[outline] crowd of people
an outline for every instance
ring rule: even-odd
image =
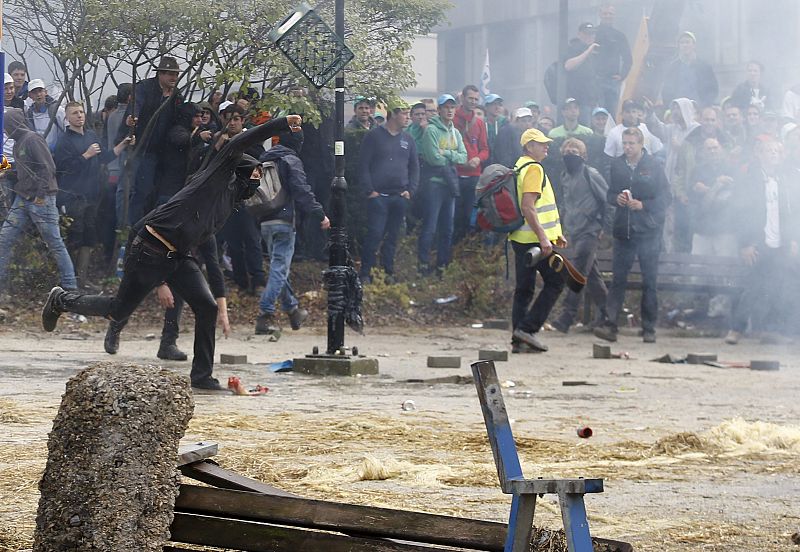
[[[552,313],[564,287],[548,259],[555,247],[587,276],[586,292],[598,309],[593,332],[602,339],[615,340],[629,272],[637,259],[642,271],[641,325],[644,342],[654,342],[658,312],[657,271],[661,251],[739,257],[748,267],[748,282],[740,298],[711,297],[707,315],[731,320],[726,342],[735,344],[747,330],[786,333],[793,327],[790,297],[797,295],[793,269],[798,258],[798,225],[792,211],[800,160],[800,93],[791,87],[781,100],[762,81],[764,66],[756,60],[747,64],[744,80],[723,98],[712,66],[697,57],[695,33],[683,31],[677,39],[677,57],[667,68],[659,98],[629,97],[620,104],[621,87],[632,65],[628,38],[614,27],[615,6],[602,4],[598,23],[582,22],[561,65],[566,75],[566,99],[553,106],[532,100],[510,107],[499,93],[483,95],[475,85],[410,104],[396,96],[383,103],[357,95],[346,131],[352,237],[365,283],[379,266],[389,282],[396,278],[394,262],[400,235],[416,231],[418,277],[439,275],[452,260],[453,246],[477,230],[474,222],[475,192],[483,170],[495,163],[517,170],[519,201],[526,224],[508,237],[516,259],[512,347],[517,352],[548,350],[539,333],[546,323],[565,333],[574,324],[579,306],[579,294],[568,290],[558,313]],[[333,172],[333,119],[262,141],[236,139],[278,115],[258,108],[258,92],[246,87],[226,97],[214,89],[200,102],[189,101],[180,95],[178,61],[164,55],[152,76],[133,85],[123,82],[91,122],[80,103],[55,101],[40,78],[29,80],[24,64],[12,62],[5,77],[5,154],[13,168],[4,175],[8,213],[0,233],[0,288],[5,288],[12,247],[32,222],[56,261],[64,291],[79,294],[94,287],[88,272],[91,260],[103,254],[109,262],[117,232],[130,227],[150,245],[165,244],[178,221],[158,228],[145,222],[165,207],[231,143],[247,144],[241,152],[276,174],[290,199],[267,218],[257,218],[246,208],[235,207],[213,234],[190,247],[206,267],[214,302],[202,299],[206,319],[213,310],[227,332],[224,271],[238,288],[260,298],[255,333],[268,334],[280,331],[276,302],[296,330],[308,316],[295,297],[288,277],[293,257],[324,257],[325,231],[330,224],[325,214]],[[157,285],[159,298],[167,308],[159,358],[186,359],[175,343],[182,299],[175,286],[190,294],[185,283]],[[608,291],[594,259],[605,235],[612,237],[614,278]],[[100,308],[113,314],[105,349],[115,353],[131,305]],[[72,219],[62,241],[58,215]],[[544,253],[531,264],[525,256],[535,246]],[[482,242],[491,248],[502,240],[488,235]],[[544,280],[544,288],[534,297],[537,274]],[[188,215],[172,209],[174,222]]]

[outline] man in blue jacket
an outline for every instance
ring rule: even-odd
[[[303,131],[283,132],[278,135],[279,143],[271,148],[261,156],[261,161],[271,161],[276,164],[282,188],[287,190],[288,199],[280,209],[261,223],[262,236],[267,243],[271,244],[270,253],[270,267],[267,285],[261,296],[259,305],[260,311],[255,324],[255,334],[260,335],[275,334],[281,329],[275,320],[275,302],[280,300],[282,310],[288,315],[292,330],[299,330],[308,315],[307,310],[301,308],[289,281],[289,274],[295,247],[297,209],[308,217],[315,218],[320,221],[320,229],[325,230],[330,228],[330,222],[307,182],[304,168],[299,156],[303,143]]]
[[[641,318],[643,341],[650,344],[656,342],[655,329],[658,312],[656,284],[666,210],[672,199],[669,184],[661,164],[644,150],[644,134],[636,126],[623,130],[622,139],[624,154],[612,161],[607,197],[608,203],[617,206],[613,226],[613,277],[607,301],[607,321],[594,329],[594,335],[608,341],[617,341],[617,319],[623,305],[628,275],[634,262],[638,258],[642,274]]]
[[[394,273],[394,260],[397,242],[408,203],[417,187],[419,176],[419,163],[415,141],[411,135],[404,131],[409,121],[410,107],[404,100],[398,99],[389,103],[387,111],[388,121],[382,126],[375,127],[367,133],[362,142],[359,159],[359,181],[367,196],[368,223],[367,234],[363,250],[360,276],[363,282],[369,282],[370,273],[376,262],[376,251],[382,240],[381,257],[382,266],[388,277]]]
[[[54,158],[59,189],[59,202],[73,220],[68,230],[67,241],[75,259],[75,269],[79,285],[85,287],[88,267],[92,248],[97,242],[96,218],[101,188],[101,164],[111,162],[133,141],[133,137],[126,137],[111,150],[104,150],[100,145],[100,139],[93,130],[85,127],[86,116],[83,105],[79,102],[69,102],[65,108],[68,127],[56,145]]]

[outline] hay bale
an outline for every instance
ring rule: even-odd
[[[34,552],[61,550],[81,550],[103,552],[117,552],[122,550],[161,551],[167,541],[180,479],[176,464],[178,446],[193,412],[193,402],[188,380],[165,369],[113,363],[96,363],[69,380],[49,438],[47,466],[38,487],[41,492],[34,541]]]

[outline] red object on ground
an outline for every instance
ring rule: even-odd
[[[592,436],[593,435],[593,431],[590,427],[586,426],[582,427],[577,428],[577,435],[581,438],[588,438]]]

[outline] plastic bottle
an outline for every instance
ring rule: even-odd
[[[124,261],[126,248],[123,244],[119,249],[119,253],[116,265],[116,276],[120,279],[122,279],[124,271]]]

